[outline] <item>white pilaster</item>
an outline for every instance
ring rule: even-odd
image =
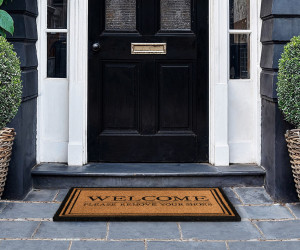
[[[229,44],[228,33],[228,19],[229,15],[228,0],[214,0],[210,2],[210,162],[216,166],[225,165],[229,165],[228,127],[228,72],[229,66],[228,57],[229,49],[228,42]]]
[[[69,41],[70,45],[69,60],[69,131],[68,156],[68,165],[84,165],[87,161],[87,87],[88,43],[88,0],[70,0],[70,32]]]

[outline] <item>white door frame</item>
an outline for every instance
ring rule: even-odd
[[[215,165],[229,165],[230,161],[229,128],[229,46],[229,11],[228,4],[229,0],[209,0],[209,69],[209,162]],[[65,159],[69,165],[77,166],[81,166],[87,163],[87,118],[88,98],[87,94],[88,84],[88,0],[69,0],[69,16],[68,79],[68,139]],[[251,54],[257,54],[255,58],[252,58],[252,77],[257,85],[255,88],[257,95],[252,101],[258,113],[255,121],[258,127],[256,131],[257,135],[253,140],[257,140],[255,161],[259,164],[260,153],[260,143],[258,138],[260,137],[259,94],[259,82],[257,82],[259,69],[257,57],[259,50],[256,42],[251,48],[252,50]],[[43,110],[43,93],[40,93],[38,108],[38,162],[44,162],[39,145],[43,148],[42,142],[43,132],[43,120],[40,115]],[[38,17],[38,23],[39,31],[42,36],[38,43],[39,56],[39,60],[45,60],[45,38],[44,31],[45,17]],[[257,33],[259,15],[258,10],[261,0],[252,1],[251,14],[256,19],[253,28]],[[39,79],[40,86],[45,80],[45,70],[42,63],[40,65],[41,71]],[[46,15],[45,6],[39,5],[40,11],[40,15]],[[258,42],[259,36],[255,32],[255,38]],[[45,3],[45,0],[38,1]]]
[[[221,0],[210,1],[209,8],[210,51],[209,55],[210,59],[210,66],[214,71],[210,70],[209,97],[210,100],[209,111],[210,120],[209,125],[209,153],[209,159],[212,164],[219,165],[229,165],[228,126],[228,27],[228,5],[227,1]],[[87,163],[87,88],[88,84],[87,75],[88,69],[87,65],[88,17],[88,0],[72,0],[70,4],[70,63],[69,74],[70,78],[69,87],[69,129],[68,162],[69,165],[82,165]],[[77,120],[83,122],[73,122]]]

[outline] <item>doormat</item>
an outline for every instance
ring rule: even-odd
[[[72,188],[69,192],[58,210],[54,216],[53,221],[241,221],[240,217],[234,208],[220,188]]]

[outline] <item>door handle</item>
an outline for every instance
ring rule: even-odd
[[[92,45],[92,49],[94,52],[98,52],[101,48],[101,47],[100,43],[97,42]]]

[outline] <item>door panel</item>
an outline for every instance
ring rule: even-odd
[[[104,132],[108,130],[129,130],[129,129],[138,131],[138,98],[139,100],[138,91],[138,65],[129,63],[105,63],[103,66],[103,89],[102,96],[101,100],[103,101],[103,111],[102,118]]]
[[[160,121],[160,131],[164,130],[168,130],[172,131],[176,130],[180,131],[183,130],[191,130],[190,122],[190,117],[192,110],[192,91],[191,93],[192,71],[191,64],[160,64],[159,67],[159,72],[158,72],[160,80],[159,83],[159,99]]]
[[[129,134],[125,135],[110,135],[101,137],[100,149],[101,155],[107,162],[115,162],[117,158],[119,162],[186,162],[186,159],[191,159],[191,156],[195,156],[197,149],[196,145],[197,143],[196,136],[192,135],[175,135],[171,136],[167,134],[157,134],[153,136],[148,136],[130,135],[130,141],[128,138]],[[153,157],[156,157],[157,161],[152,161]]]
[[[88,158],[90,162],[207,162],[208,158],[208,27],[208,0],[125,0],[89,0],[89,78],[88,129]],[[131,43],[166,43],[166,54],[131,54]],[[93,43],[101,44],[100,50],[93,51]]]

